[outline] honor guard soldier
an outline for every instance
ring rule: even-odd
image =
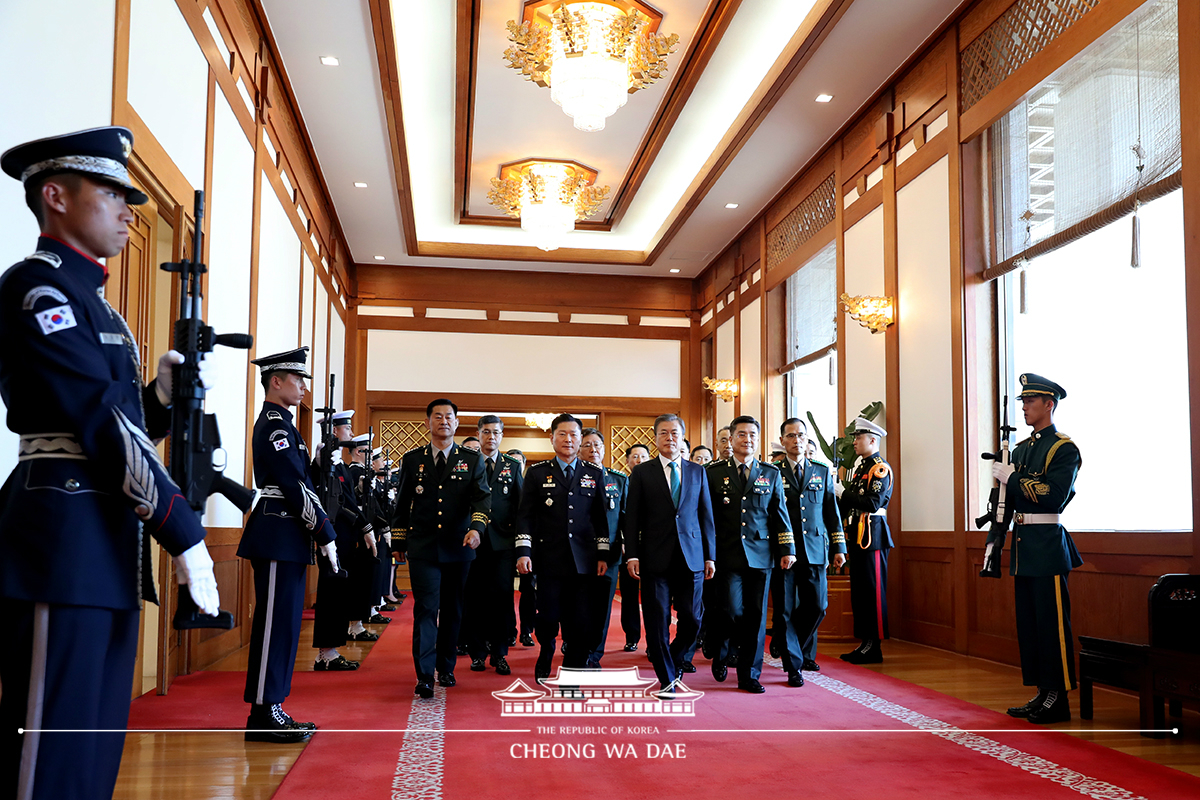
[[[356,527],[361,531],[371,530],[371,535],[356,542],[351,554],[346,557],[351,592],[349,625],[347,638],[353,641],[377,641],[380,635],[366,629],[365,624],[372,615],[372,609],[380,600],[374,594],[377,580],[379,540],[383,531],[369,509],[370,498],[366,491],[369,455],[372,449],[371,434],[364,433],[352,438],[353,446],[347,449],[344,460],[346,479],[343,487],[348,488],[350,503],[345,507],[356,515]]]
[[[603,576],[615,558],[609,539],[604,471],[600,467],[577,458],[583,427],[578,419],[569,414],[560,414],[551,422],[551,442],[557,457],[528,467],[518,518],[516,548],[518,573],[534,572],[537,576],[537,606],[536,629],[540,652],[535,667],[535,678],[539,681],[550,676],[557,632],[562,627],[565,667],[584,668],[596,646],[595,576]]]
[[[9,428],[20,437],[18,463],[0,491],[0,633],[7,652],[0,662],[0,795],[63,800],[112,796],[125,737],[119,732],[127,726],[142,600],[155,602],[154,565],[146,535],[153,535],[175,559],[178,575],[204,614],[219,612],[212,562],[203,543],[205,531],[163,466],[151,440],[167,435],[173,366],[184,359],[172,350],[158,360],[156,380],[143,387],[139,349],[125,321],[103,298],[108,268],[98,260],[116,256],[127,245],[133,206],[148,199],[132,185],[126,169],[134,138],[125,127],[103,127],[25,143],[0,155],[0,169],[24,183],[26,202],[41,227],[36,252],[0,275],[0,389]]]
[[[853,445],[858,458],[852,470],[849,483],[838,497],[844,515],[848,552],[851,603],[853,616],[854,635],[861,640],[860,647],[839,657],[853,664],[881,663],[882,659],[881,640],[888,638],[887,583],[887,558],[893,544],[886,518],[886,511],[893,489],[893,478],[891,468],[878,453],[880,439],[887,434],[883,428],[859,416],[854,422]]]
[[[237,553],[251,563],[254,575],[255,598],[244,699],[251,707],[245,740],[287,743],[307,740],[315,724],[295,722],[281,707],[288,696],[299,642],[308,566],[314,562],[312,555],[313,542],[337,569],[336,533],[316,494],[308,469],[308,449],[295,426],[291,409],[302,401],[306,390],[308,346],[294,350],[256,359],[266,396],[252,434],[252,454],[255,483],[261,489],[260,500],[250,514]]]
[[[417,676],[415,693],[425,700],[434,697],[434,673],[442,687],[455,686],[456,647],[463,613],[463,594],[468,573],[489,521],[491,494],[481,453],[455,444],[453,437],[458,425],[457,406],[450,400],[440,398],[428,403],[426,420],[431,444],[408,451],[401,460],[399,489],[392,531],[407,550],[413,600],[413,655]]]
[[[627,499],[628,474],[617,470],[604,467],[605,443],[603,435],[598,429],[589,427],[582,430],[581,458],[600,467],[604,472],[604,488],[610,547],[618,554],[622,553],[624,521]],[[596,622],[599,627],[595,637],[596,645],[588,662],[588,667],[599,667],[603,656],[611,618],[612,606],[618,584],[618,576],[624,571],[620,568],[624,559],[618,558],[611,569],[597,579],[596,607],[600,615]]]
[[[1010,573],[1014,577],[1018,640],[1024,685],[1038,687],[1038,694],[1025,705],[1008,709],[1008,714],[1041,724],[1069,721],[1071,717],[1067,692],[1077,687],[1068,588],[1068,573],[1083,563],[1070,534],[1061,523],[1060,515],[1075,495],[1074,483],[1082,462],[1079,449],[1068,436],[1055,430],[1053,414],[1066,393],[1060,385],[1034,373],[1019,376],[1024,420],[1034,432],[1013,449],[1011,464],[994,463],[993,476],[1006,485],[1006,502],[1014,513]]]
[[[705,610],[711,613],[705,644],[713,652],[711,670],[717,681],[725,681],[731,648],[737,656],[738,688],[758,695],[765,691],[759,680],[763,661],[770,572],[773,565],[788,570],[795,561],[795,546],[779,467],[757,459],[760,423],[751,416],[738,416],[730,425],[733,457],[712,462],[706,468],[716,532],[716,576],[722,581],[718,607]]]
[[[780,607],[782,624],[775,634],[782,637],[780,650],[790,686],[803,687],[802,670],[819,671],[816,660],[817,632],[828,608],[827,567],[830,562],[838,569],[845,563],[847,549],[833,484],[835,480],[826,465],[807,458],[807,425],[799,418],[790,418],[781,425],[781,438],[787,458],[781,465],[788,511],[796,542],[797,562],[788,570],[779,570],[779,592],[773,601]]]
[[[375,568],[375,578],[371,594],[371,605],[368,618],[363,620],[364,624],[390,624],[391,619],[379,613],[385,598],[391,591],[391,538],[390,533],[391,503],[386,491],[386,473],[382,446],[371,450],[369,487],[364,487],[360,504],[367,513],[378,535]]]
[[[520,461],[499,451],[503,436],[503,421],[497,415],[485,415],[479,419],[478,428],[484,465],[490,489],[490,511],[488,524],[483,534],[468,576],[463,611],[463,639],[467,645],[473,671],[486,671],[488,658],[498,674],[508,676],[511,672],[507,657],[515,619],[513,589],[515,562],[516,517],[524,482]]]

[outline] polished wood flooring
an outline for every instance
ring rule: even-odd
[[[240,734],[130,734],[127,739],[115,796],[116,800],[209,800],[219,798],[259,800],[271,797],[305,746],[244,743]],[[1025,702],[1032,692],[1022,685],[1018,668],[893,639],[885,644],[885,662],[869,668],[1002,713],[1007,707]],[[1187,710],[1181,720],[1168,719],[1182,734],[1157,741],[1133,733],[1115,734],[1102,732],[1113,729],[1134,729],[1138,727],[1137,697],[1097,687],[1094,696],[1094,720],[1078,720],[1078,693],[1071,694],[1074,736],[1200,777],[1200,714]],[[220,661],[213,669],[245,670],[245,648]],[[297,670],[311,669],[315,651],[301,646],[297,659]],[[830,643],[819,647],[824,659],[831,660],[849,647]],[[362,658],[373,645],[361,644],[342,650],[348,658]],[[300,641],[311,641],[311,622],[307,621]]]

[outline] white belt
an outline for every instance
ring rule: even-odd
[[[881,510],[874,511],[869,513],[868,516],[882,517],[886,517],[886,509],[879,509]]]
[[[275,498],[284,498],[284,494],[280,488],[276,486],[265,486],[260,488],[260,496],[266,498],[266,497]]]
[[[1060,514],[1035,514],[1019,512],[1015,514],[1015,524],[1022,525],[1049,524],[1060,524]]]

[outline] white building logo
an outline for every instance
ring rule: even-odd
[[[694,704],[705,693],[691,690],[678,679],[664,690],[650,691],[659,681],[640,677],[638,667],[581,669],[560,667],[557,676],[540,681],[545,690],[531,688],[518,678],[505,690],[491,693],[502,703],[502,716],[694,716]]]

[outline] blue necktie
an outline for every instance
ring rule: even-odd
[[[673,461],[670,462],[671,474],[671,494],[675,507],[678,508],[680,503],[681,487],[678,469],[679,465]]]
[[[572,482],[574,472],[574,468],[572,465],[568,465],[565,470],[565,477],[568,484]]]

